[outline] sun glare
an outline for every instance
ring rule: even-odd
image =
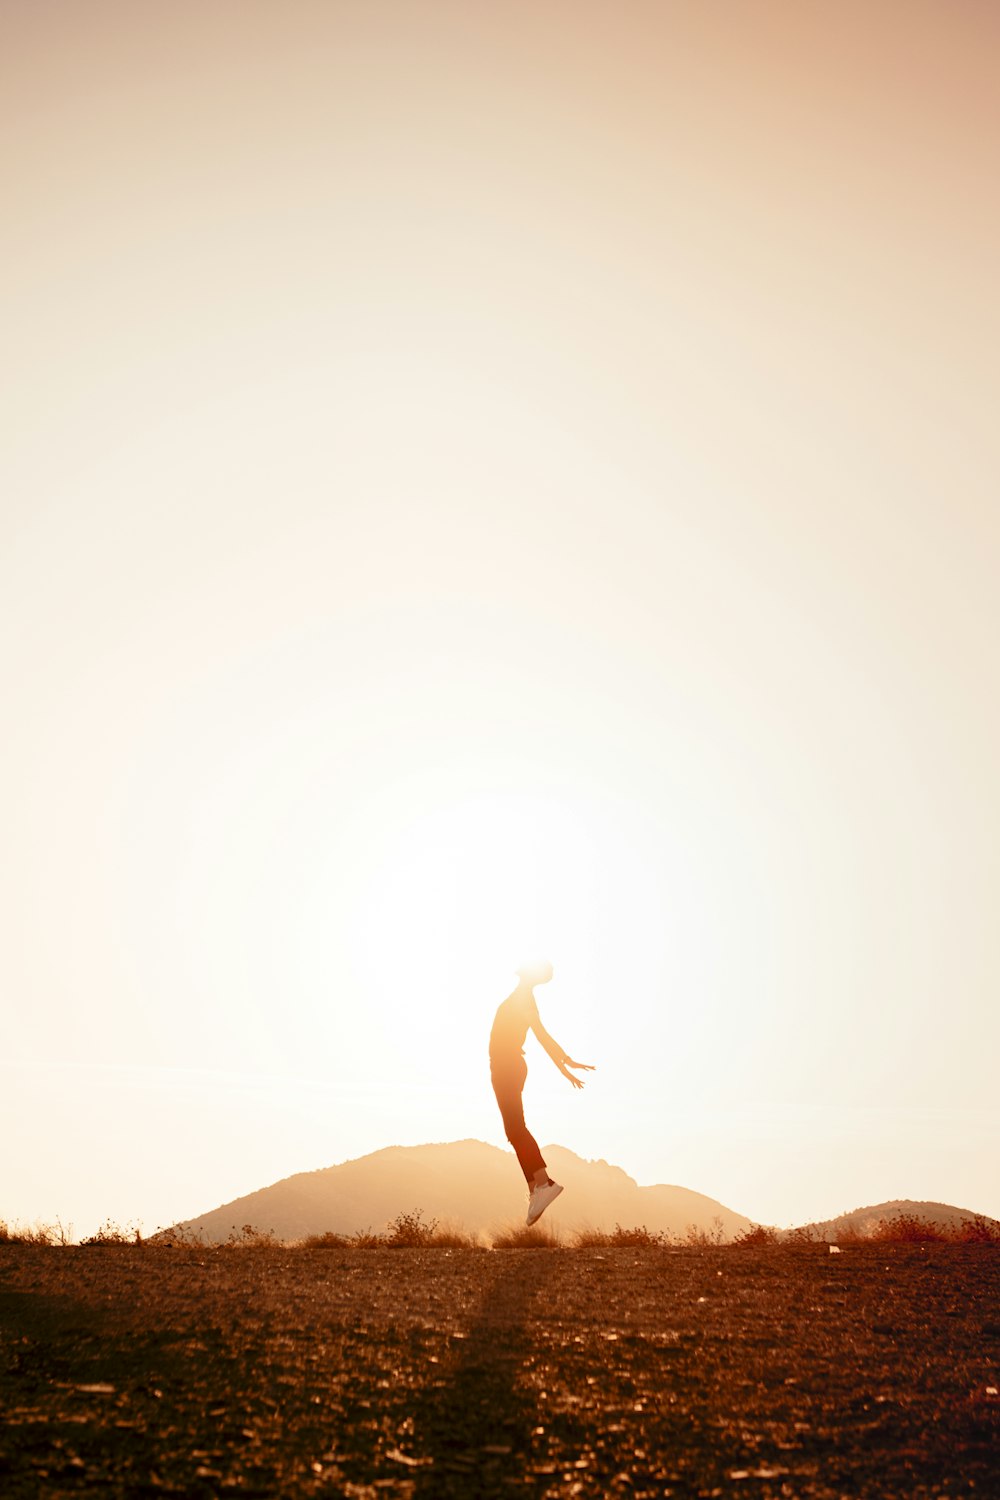
[[[558,974],[573,978],[576,991],[587,991],[602,968],[602,952],[621,916],[609,876],[621,863],[611,855],[609,825],[600,806],[539,791],[507,790],[440,798],[379,835],[366,878],[360,883],[353,923],[351,963],[357,988],[381,1011],[388,1038],[411,1049],[421,1043],[414,1031],[428,1004],[442,1024],[435,1022],[434,1053],[458,1062],[489,1020],[483,1008],[500,1001],[525,955],[550,954]],[[568,969],[560,967],[560,955],[568,958]]]

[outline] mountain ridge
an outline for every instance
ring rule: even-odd
[[[295,1174],[172,1226],[214,1242],[224,1241],[247,1225],[289,1240],[329,1231],[344,1234],[384,1229],[400,1214],[415,1212],[478,1236],[523,1221],[525,1189],[513,1152],[470,1138],[459,1141],[428,1143],[417,1146],[390,1145],[356,1158]],[[722,1243],[730,1240],[757,1222],[694,1190],[672,1184],[641,1185],[622,1168],[603,1159],[588,1160],[557,1144],[543,1148],[553,1174],[567,1189],[546,1216],[556,1228],[605,1230],[640,1225],[682,1240],[690,1232]],[[897,1198],[778,1232],[781,1238],[807,1233],[818,1240],[846,1233],[868,1235],[880,1220],[906,1216],[933,1221],[949,1229],[981,1215],[949,1204]]]
[[[525,1187],[513,1152],[472,1139],[415,1146],[388,1146],[358,1158],[296,1174],[176,1224],[175,1229],[199,1234],[210,1242],[223,1241],[246,1224],[289,1240],[328,1231],[347,1234],[384,1227],[400,1213],[415,1211],[478,1235],[524,1219]],[[751,1220],[702,1193],[670,1183],[641,1186],[624,1169],[601,1159],[588,1161],[562,1146],[543,1147],[552,1174],[567,1189],[546,1217],[565,1228],[610,1229],[644,1223],[648,1229],[682,1236],[691,1228],[725,1240],[750,1226]]]

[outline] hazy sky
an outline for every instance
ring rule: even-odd
[[[3,1000],[0,1217],[167,1224],[284,1176],[396,1143],[503,1136],[485,1065],[489,1022],[525,952],[547,952],[557,977],[539,996],[547,1025],[573,1055],[600,1065],[580,1095],[534,1052],[526,1099],[538,1137],[713,1196],[754,1218],[787,1225],[890,1197],[938,1198],[1000,1216],[1000,777],[1000,302],[1000,10],[989,0],[473,4],[471,0],[0,0],[4,248],[0,358],[0,983]]]

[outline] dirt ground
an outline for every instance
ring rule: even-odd
[[[107,1495],[434,1497],[553,1496],[1000,1496],[1000,1252],[994,1247],[801,1248],[562,1251],[195,1249],[0,1246],[0,1493],[9,1497]]]

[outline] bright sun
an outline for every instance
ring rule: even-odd
[[[440,798],[377,833],[365,877],[359,883],[351,937],[351,965],[356,985],[380,1015],[387,1043],[415,1055],[426,1043],[427,1014],[434,1017],[433,1053],[459,1062],[484,1041],[477,1034],[489,1022],[481,1007],[501,1000],[520,960],[546,954],[572,990],[575,1007],[589,1008],[608,987],[612,969],[623,979],[630,953],[648,975],[656,966],[649,953],[635,953],[636,933],[655,936],[661,932],[662,877],[645,856],[642,839],[632,834],[598,801],[546,791],[503,790]]]

